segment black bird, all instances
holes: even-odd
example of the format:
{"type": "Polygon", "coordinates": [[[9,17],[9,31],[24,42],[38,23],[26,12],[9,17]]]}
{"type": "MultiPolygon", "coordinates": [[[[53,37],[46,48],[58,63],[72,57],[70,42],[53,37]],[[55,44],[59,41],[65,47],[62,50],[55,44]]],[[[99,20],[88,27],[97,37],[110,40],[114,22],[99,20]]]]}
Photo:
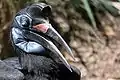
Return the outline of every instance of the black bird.
{"type": "Polygon", "coordinates": [[[52,26],[49,22],[48,16],[51,14],[51,6],[44,3],[35,3],[19,11],[16,15],[12,23],[11,28],[11,38],[12,44],[19,58],[19,62],[21,67],[20,71],[24,74],[25,78],[25,80],[80,80],[80,73],[78,69],[68,64],[68,63],[64,57],[61,53],[58,48],[59,48],[58,44],[65,48],[70,55],[74,58],[74,57],[71,50],[64,40],[52,26]]]}

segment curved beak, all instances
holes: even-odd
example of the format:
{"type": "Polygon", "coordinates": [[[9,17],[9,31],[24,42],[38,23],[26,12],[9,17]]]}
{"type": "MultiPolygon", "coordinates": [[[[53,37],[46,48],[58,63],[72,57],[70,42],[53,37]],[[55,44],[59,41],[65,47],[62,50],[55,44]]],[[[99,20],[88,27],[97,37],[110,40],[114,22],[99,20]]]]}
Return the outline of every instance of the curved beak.
{"type": "Polygon", "coordinates": [[[63,49],[64,47],[65,49],[73,59],[75,59],[71,49],[70,48],[64,40],[60,35],[51,25],[50,23],[49,27],[50,26],[47,32],[46,31],[46,35],[47,35],[55,40],[61,45],[62,45],[63,49]]]}
{"type": "Polygon", "coordinates": [[[48,49],[57,55],[58,57],[68,69],[72,72],[72,70],[69,64],[66,60],[62,54],[54,44],[48,39],[47,39],[40,35],[31,31],[27,30],[25,31],[26,35],[27,38],[36,42],[40,44],[48,49]],[[33,37],[34,35],[34,39],[33,37]]]}
{"type": "Polygon", "coordinates": [[[63,48],[68,52],[71,57],[75,60],[74,56],[71,49],[70,48],[64,40],[60,35],[52,26],[52,25],[46,22],[47,23],[41,24],[39,24],[35,26],[32,27],[38,31],[42,32],[46,35],[50,37],[55,40],[55,41],[61,45],[62,45],[63,48]]]}
{"type": "MultiPolygon", "coordinates": [[[[60,35],[52,26],[52,25],[47,22],[45,23],[44,23],[33,26],[33,28],[40,32],[41,32],[50,37],[54,40],[61,45],[62,45],[63,49],[64,47],[65,49],[74,60],[75,60],[74,56],[70,48],[60,35]]],[[[31,31],[29,35],[28,34],[28,38],[30,35],[33,36],[37,36],[36,39],[33,40],[37,40],[38,44],[39,43],[50,50],[58,56],[59,56],[60,59],[69,70],[72,71],[69,64],[68,63],[62,54],[54,44],[53,42],[35,33],[31,31]]]]}

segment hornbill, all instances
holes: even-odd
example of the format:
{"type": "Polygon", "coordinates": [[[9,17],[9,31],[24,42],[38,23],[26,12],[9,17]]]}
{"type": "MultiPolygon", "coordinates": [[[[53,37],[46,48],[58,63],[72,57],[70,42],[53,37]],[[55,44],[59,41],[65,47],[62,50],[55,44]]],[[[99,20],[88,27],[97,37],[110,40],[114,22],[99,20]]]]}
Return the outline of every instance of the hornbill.
{"type": "Polygon", "coordinates": [[[71,50],[64,40],[52,26],[49,22],[49,20],[48,18],[51,13],[51,6],[44,3],[35,3],[23,9],[18,12],[13,20],[11,27],[11,33],[10,31],[12,44],[14,48],[14,49],[18,55],[19,61],[21,67],[20,71],[24,74],[25,78],[25,80],[80,80],[80,73],[78,69],[70,65],[69,64],[61,53],[59,49],[60,45],[74,58],[74,57],[71,50]]]}

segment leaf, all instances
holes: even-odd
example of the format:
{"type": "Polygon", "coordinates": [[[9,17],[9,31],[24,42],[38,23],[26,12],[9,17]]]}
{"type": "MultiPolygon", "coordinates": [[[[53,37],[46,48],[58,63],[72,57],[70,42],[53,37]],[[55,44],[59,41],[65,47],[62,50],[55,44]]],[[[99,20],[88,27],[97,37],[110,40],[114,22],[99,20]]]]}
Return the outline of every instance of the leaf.
{"type": "Polygon", "coordinates": [[[95,9],[99,11],[99,10],[104,11],[105,11],[105,9],[103,5],[101,4],[100,0],[90,0],[90,4],[95,7],[95,9]]]}
{"type": "Polygon", "coordinates": [[[112,3],[114,2],[110,0],[90,0],[92,6],[93,5],[97,11],[98,10],[105,12],[104,11],[106,12],[107,11],[113,15],[116,16],[118,15],[118,10],[114,7],[112,3]]]}
{"type": "Polygon", "coordinates": [[[114,1],[104,0],[100,0],[100,2],[108,12],[112,13],[111,14],[116,16],[117,14],[118,16],[118,10],[114,7],[112,6],[112,2],[114,1]]]}
{"type": "Polygon", "coordinates": [[[120,10],[120,3],[118,2],[112,2],[112,4],[116,9],[120,10]]]}
{"type": "Polygon", "coordinates": [[[86,11],[92,24],[95,29],[97,29],[96,26],[96,24],[92,11],[88,2],[88,0],[82,0],[83,3],[86,11]]]}

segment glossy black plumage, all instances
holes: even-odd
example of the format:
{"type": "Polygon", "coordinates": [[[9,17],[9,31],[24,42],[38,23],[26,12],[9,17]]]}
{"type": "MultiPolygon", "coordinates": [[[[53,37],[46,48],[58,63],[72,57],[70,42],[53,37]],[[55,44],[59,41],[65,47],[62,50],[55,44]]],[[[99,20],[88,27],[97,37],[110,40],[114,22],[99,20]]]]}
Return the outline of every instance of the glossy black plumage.
{"type": "MultiPolygon", "coordinates": [[[[38,4],[34,4],[23,9],[19,12],[16,15],[11,25],[11,38],[12,44],[15,50],[18,55],[19,60],[18,60],[20,64],[21,69],[20,70],[24,75],[25,76],[25,80],[74,80],[79,80],[80,78],[80,73],[75,67],[71,67],[73,72],[70,72],[69,70],[63,63],[59,58],[58,56],[53,53],[53,52],[48,49],[47,48],[51,47],[46,45],[45,46],[38,43],[34,38],[36,39],[36,37],[34,36],[29,36],[29,34],[31,34],[26,31],[31,31],[42,36],[42,37],[47,38],[47,41],[50,42],[50,39],[48,39],[49,37],[47,36],[40,32],[38,32],[31,27],[39,23],[44,23],[48,21],[47,18],[47,16],[50,14],[46,14],[46,11],[50,11],[50,6],[43,3],[41,4],[42,3],[38,4]],[[28,40],[27,36],[31,37],[28,40]],[[43,9],[46,8],[47,10],[43,9]],[[46,46],[48,47],[45,47],[46,46]]],[[[41,42],[42,44],[42,41],[41,42]]]]}

